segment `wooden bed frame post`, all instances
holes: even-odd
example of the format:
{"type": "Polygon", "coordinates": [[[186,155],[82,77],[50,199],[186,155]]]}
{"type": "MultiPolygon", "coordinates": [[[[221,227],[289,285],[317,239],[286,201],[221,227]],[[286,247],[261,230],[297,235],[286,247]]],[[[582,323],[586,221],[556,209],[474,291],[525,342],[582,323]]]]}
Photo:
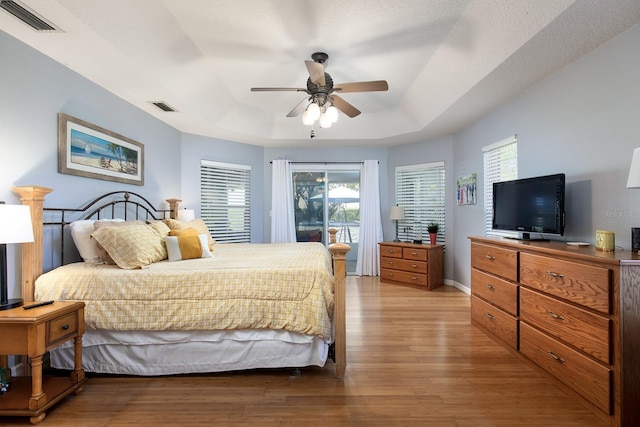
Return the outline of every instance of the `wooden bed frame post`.
{"type": "Polygon", "coordinates": [[[30,206],[31,217],[33,226],[34,243],[22,243],[22,298],[26,301],[33,301],[35,281],[43,272],[43,208],[45,196],[54,190],[50,188],[35,186],[17,186],[12,188],[13,191],[21,196],[22,204],[30,206]]]}
{"type": "Polygon", "coordinates": [[[343,378],[345,374],[347,362],[346,323],[346,255],[350,249],[349,245],[341,243],[336,243],[336,237],[337,229],[329,228],[330,238],[329,249],[332,255],[333,262],[334,284],[334,316],[335,338],[335,362],[336,374],[338,378],[343,378]]]}
{"type": "Polygon", "coordinates": [[[173,219],[177,219],[178,215],[179,204],[183,200],[174,198],[169,198],[171,199],[164,199],[169,203],[170,213],[170,218],[173,219]]]}

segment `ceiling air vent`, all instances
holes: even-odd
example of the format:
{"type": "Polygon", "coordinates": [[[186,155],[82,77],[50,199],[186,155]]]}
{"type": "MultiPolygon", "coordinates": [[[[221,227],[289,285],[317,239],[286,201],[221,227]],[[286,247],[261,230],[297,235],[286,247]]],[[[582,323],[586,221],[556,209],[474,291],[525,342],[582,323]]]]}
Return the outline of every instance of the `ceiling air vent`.
{"type": "Polygon", "coordinates": [[[156,101],[154,102],[150,102],[158,108],[166,112],[175,112],[176,110],[172,107],[167,104],[167,103],[160,101],[156,101]]]}
{"type": "Polygon", "coordinates": [[[0,0],[0,7],[12,15],[28,25],[37,31],[46,32],[57,32],[61,31],[44,18],[17,1],[5,0],[0,0]]]}

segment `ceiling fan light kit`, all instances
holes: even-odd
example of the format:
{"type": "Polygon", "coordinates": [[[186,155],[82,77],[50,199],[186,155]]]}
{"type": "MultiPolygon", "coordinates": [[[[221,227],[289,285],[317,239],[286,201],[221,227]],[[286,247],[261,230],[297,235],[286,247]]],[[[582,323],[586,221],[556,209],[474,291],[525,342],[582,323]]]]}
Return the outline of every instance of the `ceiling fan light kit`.
{"type": "Polygon", "coordinates": [[[340,92],[344,93],[355,92],[388,91],[388,83],[383,80],[347,83],[334,85],[333,80],[329,74],[325,72],[324,67],[329,55],[322,52],[317,52],[311,55],[313,61],[304,61],[309,75],[307,81],[306,88],[265,87],[251,88],[251,91],[259,92],[274,91],[290,91],[305,92],[310,96],[304,99],[288,113],[286,117],[295,117],[302,114],[303,124],[313,126],[317,119],[321,128],[327,128],[337,121],[339,110],[352,119],[362,112],[336,94],[340,92]]]}

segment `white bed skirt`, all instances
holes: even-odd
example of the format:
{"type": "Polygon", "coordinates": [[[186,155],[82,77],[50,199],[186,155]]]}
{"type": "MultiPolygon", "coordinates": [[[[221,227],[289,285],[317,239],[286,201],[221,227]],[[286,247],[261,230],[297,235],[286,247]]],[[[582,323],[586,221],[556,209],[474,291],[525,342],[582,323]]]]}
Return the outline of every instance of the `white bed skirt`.
{"type": "MultiPolygon", "coordinates": [[[[86,372],[148,376],[231,371],[249,369],[317,366],[323,367],[327,360],[329,343],[321,338],[286,331],[266,330],[206,331],[154,331],[150,332],[138,331],[100,331],[88,330],[83,336],[83,368],[86,372]]],[[[51,351],[51,367],[58,369],[72,370],[74,366],[73,341],[62,344],[51,351]]]]}

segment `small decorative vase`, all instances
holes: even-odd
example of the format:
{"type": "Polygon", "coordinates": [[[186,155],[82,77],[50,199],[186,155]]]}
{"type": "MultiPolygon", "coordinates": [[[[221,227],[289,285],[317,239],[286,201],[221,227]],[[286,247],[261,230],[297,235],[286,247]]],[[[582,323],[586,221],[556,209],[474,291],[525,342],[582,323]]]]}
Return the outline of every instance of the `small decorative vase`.
{"type": "Polygon", "coordinates": [[[432,245],[436,245],[437,233],[431,233],[429,234],[430,238],[430,244],[432,245]]]}

